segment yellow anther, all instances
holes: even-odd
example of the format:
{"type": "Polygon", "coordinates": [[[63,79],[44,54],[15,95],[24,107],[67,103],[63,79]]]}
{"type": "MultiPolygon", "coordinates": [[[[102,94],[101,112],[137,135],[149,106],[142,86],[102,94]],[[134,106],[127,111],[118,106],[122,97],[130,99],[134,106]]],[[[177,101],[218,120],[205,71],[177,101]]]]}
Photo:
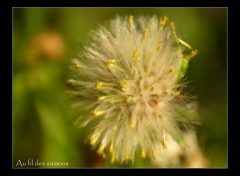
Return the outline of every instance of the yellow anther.
{"type": "Polygon", "coordinates": [[[103,154],[104,147],[105,149],[104,145],[101,145],[98,150],[97,152],[100,156],[101,155],[103,154]]]}
{"type": "Polygon", "coordinates": [[[107,61],[106,64],[107,67],[111,67],[115,65],[113,64],[118,61],[114,59],[111,59],[107,61]]]}
{"type": "Polygon", "coordinates": [[[157,48],[157,52],[160,52],[161,47],[160,43],[158,43],[157,48]]]}
{"type": "Polygon", "coordinates": [[[99,98],[98,96],[98,101],[101,101],[105,99],[107,97],[105,96],[100,96],[99,98]]]}
{"type": "Polygon", "coordinates": [[[124,79],[123,78],[120,82],[122,83],[120,84],[128,84],[128,81],[124,79]]]}
{"type": "Polygon", "coordinates": [[[127,96],[126,99],[127,103],[128,102],[132,101],[132,97],[131,96],[127,96]]]}
{"type": "Polygon", "coordinates": [[[90,144],[93,145],[96,143],[97,139],[96,138],[92,138],[90,141],[90,144]]]}
{"type": "Polygon", "coordinates": [[[161,20],[159,28],[159,32],[162,31],[168,20],[168,17],[167,16],[163,16],[162,20],[161,20]]]}
{"type": "Polygon", "coordinates": [[[186,47],[191,50],[192,50],[192,48],[189,44],[184,41],[180,39],[178,39],[179,42],[186,47]]]}
{"type": "Polygon", "coordinates": [[[98,139],[100,135],[101,134],[96,133],[98,134],[93,134],[90,139],[90,144],[93,145],[95,144],[98,139]]]}
{"type": "Polygon", "coordinates": [[[163,139],[161,143],[164,149],[168,148],[167,147],[166,141],[165,130],[163,128],[163,139]]]}
{"type": "Polygon", "coordinates": [[[109,148],[109,152],[112,153],[113,149],[113,140],[112,140],[109,148]]]}
{"type": "Polygon", "coordinates": [[[151,92],[153,90],[153,86],[149,86],[148,88],[151,92]]]}
{"type": "Polygon", "coordinates": [[[145,40],[147,35],[149,31],[149,30],[150,29],[146,28],[145,27],[143,35],[143,39],[141,40],[145,40]]]}
{"type": "Polygon", "coordinates": [[[115,161],[115,156],[116,155],[112,154],[111,161],[111,163],[114,163],[115,161]]]}
{"type": "Polygon", "coordinates": [[[128,151],[126,151],[125,156],[126,160],[130,160],[130,157],[128,151]]]}
{"type": "Polygon", "coordinates": [[[156,153],[153,149],[152,154],[154,159],[158,158],[157,157],[156,153]]]}
{"type": "Polygon", "coordinates": [[[124,92],[126,92],[126,88],[122,87],[121,90],[124,92]]]}
{"type": "Polygon", "coordinates": [[[82,68],[82,66],[83,65],[79,64],[74,65],[78,68],[82,68]]]}
{"type": "Polygon", "coordinates": [[[130,125],[130,129],[131,127],[132,129],[135,128],[135,125],[131,119],[130,125]]]}
{"type": "Polygon", "coordinates": [[[97,117],[104,113],[104,111],[99,111],[95,110],[90,113],[95,117],[97,117]]]}
{"type": "Polygon", "coordinates": [[[115,103],[121,102],[123,100],[121,99],[111,99],[107,102],[114,104],[115,103]]]}
{"type": "Polygon", "coordinates": [[[175,94],[177,96],[181,95],[180,94],[180,91],[176,91],[175,94]]]}
{"type": "Polygon", "coordinates": [[[165,140],[164,139],[161,143],[164,149],[168,148],[167,147],[165,140]]]}
{"type": "Polygon", "coordinates": [[[103,84],[103,82],[97,81],[96,84],[95,89],[98,90],[103,84]]]}
{"type": "Polygon", "coordinates": [[[193,50],[189,56],[187,57],[190,59],[196,55],[198,51],[199,50],[193,50]]]}
{"type": "Polygon", "coordinates": [[[133,54],[133,59],[135,60],[139,60],[139,58],[138,49],[136,49],[133,54]]]}
{"type": "Polygon", "coordinates": [[[174,22],[171,22],[170,25],[171,28],[174,36],[177,42],[178,44],[179,42],[179,40],[176,33],[175,28],[174,22]]]}
{"type": "Polygon", "coordinates": [[[145,71],[147,72],[145,73],[149,73],[150,71],[150,67],[147,67],[145,71]]]}
{"type": "Polygon", "coordinates": [[[171,67],[168,72],[169,73],[170,73],[174,72],[174,68],[172,67],[171,67]]]}
{"type": "Polygon", "coordinates": [[[142,149],[141,152],[141,157],[144,158],[146,157],[145,151],[142,149]]]}
{"type": "Polygon", "coordinates": [[[130,32],[132,32],[133,24],[133,18],[134,18],[131,14],[129,17],[129,26],[130,32]]]}
{"type": "Polygon", "coordinates": [[[114,104],[116,101],[111,99],[112,100],[107,101],[110,103],[114,104]]]}

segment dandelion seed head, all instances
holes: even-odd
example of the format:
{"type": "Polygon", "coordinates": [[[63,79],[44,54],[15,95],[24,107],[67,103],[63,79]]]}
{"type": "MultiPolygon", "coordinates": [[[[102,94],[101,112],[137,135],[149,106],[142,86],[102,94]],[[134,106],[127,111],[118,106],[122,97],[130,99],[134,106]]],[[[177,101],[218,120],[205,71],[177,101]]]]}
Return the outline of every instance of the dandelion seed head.
{"type": "MultiPolygon", "coordinates": [[[[134,160],[135,155],[139,155],[143,158],[147,157],[156,158],[162,156],[158,156],[159,150],[167,150],[168,136],[173,138],[181,133],[177,121],[181,121],[178,111],[182,109],[186,109],[191,102],[185,100],[187,96],[179,92],[183,85],[178,78],[182,63],[183,55],[183,50],[192,50],[192,47],[177,36],[174,25],[166,16],[159,18],[157,16],[145,17],[139,17],[128,16],[124,17],[118,17],[111,21],[109,27],[100,26],[99,29],[91,33],[91,43],[85,46],[78,59],[73,59],[73,68],[74,73],[70,82],[74,84],[74,96],[81,97],[72,105],[77,108],[83,107],[90,111],[89,116],[81,116],[78,122],[89,128],[89,140],[91,145],[97,149],[97,153],[101,155],[110,155],[111,161],[113,162],[117,161],[121,163],[130,160],[134,160]],[[160,143],[162,147],[159,148],[160,143]]],[[[192,51],[187,57],[193,57],[197,51],[192,51]]]]}

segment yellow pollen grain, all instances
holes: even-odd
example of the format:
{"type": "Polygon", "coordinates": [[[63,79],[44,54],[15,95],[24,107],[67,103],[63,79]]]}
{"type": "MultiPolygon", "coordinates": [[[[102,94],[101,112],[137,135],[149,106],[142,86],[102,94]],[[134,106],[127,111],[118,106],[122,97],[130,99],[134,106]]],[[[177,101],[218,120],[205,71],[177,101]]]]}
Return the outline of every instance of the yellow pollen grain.
{"type": "Polygon", "coordinates": [[[95,117],[96,117],[100,116],[103,112],[104,111],[99,111],[95,110],[90,113],[95,117]]]}
{"type": "Polygon", "coordinates": [[[93,145],[95,144],[99,137],[99,134],[95,134],[91,136],[90,140],[90,144],[93,145]]]}
{"type": "Polygon", "coordinates": [[[143,40],[142,38],[143,42],[146,38],[147,34],[148,34],[149,30],[150,29],[146,28],[145,27],[143,35],[143,40]]]}
{"type": "Polygon", "coordinates": [[[141,157],[144,158],[146,157],[145,151],[143,150],[141,150],[141,157]]]}
{"type": "Polygon", "coordinates": [[[132,101],[132,97],[131,96],[127,96],[126,99],[127,103],[128,102],[132,101]]]}
{"type": "Polygon", "coordinates": [[[128,81],[124,79],[123,78],[120,82],[122,83],[120,84],[128,84],[128,81]]]}
{"type": "Polygon", "coordinates": [[[106,64],[107,67],[113,67],[115,62],[117,62],[117,60],[113,59],[111,59],[107,61],[106,64]]]}
{"type": "Polygon", "coordinates": [[[133,24],[133,18],[134,18],[131,14],[129,17],[129,28],[130,32],[132,32],[133,24]]]}
{"type": "Polygon", "coordinates": [[[115,155],[113,154],[111,158],[111,163],[114,163],[115,161],[115,155]]]}
{"type": "Polygon", "coordinates": [[[98,96],[98,101],[101,101],[105,99],[107,97],[105,96],[100,96],[99,98],[98,96]]]}
{"type": "Polygon", "coordinates": [[[103,84],[103,82],[97,81],[96,84],[95,89],[97,90],[101,89],[100,88],[103,84]]]}
{"type": "Polygon", "coordinates": [[[109,152],[112,153],[113,149],[113,140],[112,140],[109,148],[109,152]]]}
{"type": "Polygon", "coordinates": [[[103,154],[104,147],[105,146],[101,145],[97,152],[100,156],[101,155],[103,154]]]}

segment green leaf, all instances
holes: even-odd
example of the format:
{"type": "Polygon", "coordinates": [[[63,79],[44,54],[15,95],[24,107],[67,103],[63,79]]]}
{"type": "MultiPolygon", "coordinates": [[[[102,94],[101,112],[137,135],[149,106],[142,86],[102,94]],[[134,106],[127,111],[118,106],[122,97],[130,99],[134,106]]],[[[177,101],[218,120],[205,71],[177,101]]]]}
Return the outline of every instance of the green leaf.
{"type": "Polygon", "coordinates": [[[189,58],[182,58],[181,60],[181,64],[180,69],[177,76],[177,82],[182,79],[185,75],[187,69],[189,65],[189,58]]]}
{"type": "Polygon", "coordinates": [[[191,50],[191,53],[187,54],[185,57],[181,58],[181,64],[177,77],[177,82],[182,79],[185,75],[189,65],[189,62],[191,59],[192,58],[196,55],[198,51],[196,50],[191,50]]]}

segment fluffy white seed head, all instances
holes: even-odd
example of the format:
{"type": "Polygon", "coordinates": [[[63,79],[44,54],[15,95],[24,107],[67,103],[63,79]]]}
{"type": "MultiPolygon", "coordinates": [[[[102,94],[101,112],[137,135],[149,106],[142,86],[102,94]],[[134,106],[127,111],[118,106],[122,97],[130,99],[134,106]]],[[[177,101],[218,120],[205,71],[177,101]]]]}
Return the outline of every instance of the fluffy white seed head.
{"type": "Polygon", "coordinates": [[[80,116],[78,120],[78,125],[88,128],[90,144],[97,148],[97,152],[103,156],[107,155],[111,158],[112,162],[117,161],[122,162],[134,159],[136,154],[144,158],[149,157],[155,158],[162,156],[157,156],[156,152],[161,144],[161,150],[167,150],[168,136],[174,139],[178,136],[181,136],[181,131],[179,127],[179,122],[189,122],[180,116],[180,112],[189,111],[194,111],[193,106],[182,92],[183,84],[179,82],[179,77],[184,59],[193,57],[196,53],[187,43],[179,39],[175,31],[174,24],[165,17],[159,18],[155,16],[149,17],[139,17],[135,19],[132,15],[128,17],[118,17],[110,22],[109,28],[102,26],[97,30],[91,33],[91,43],[80,53],[80,57],[73,60],[73,67],[74,73],[69,81],[73,86],[73,90],[69,91],[76,97],[81,97],[72,105],[77,108],[82,107],[90,111],[89,116],[80,116]],[[184,50],[193,51],[186,55],[182,54],[184,50]]]}

